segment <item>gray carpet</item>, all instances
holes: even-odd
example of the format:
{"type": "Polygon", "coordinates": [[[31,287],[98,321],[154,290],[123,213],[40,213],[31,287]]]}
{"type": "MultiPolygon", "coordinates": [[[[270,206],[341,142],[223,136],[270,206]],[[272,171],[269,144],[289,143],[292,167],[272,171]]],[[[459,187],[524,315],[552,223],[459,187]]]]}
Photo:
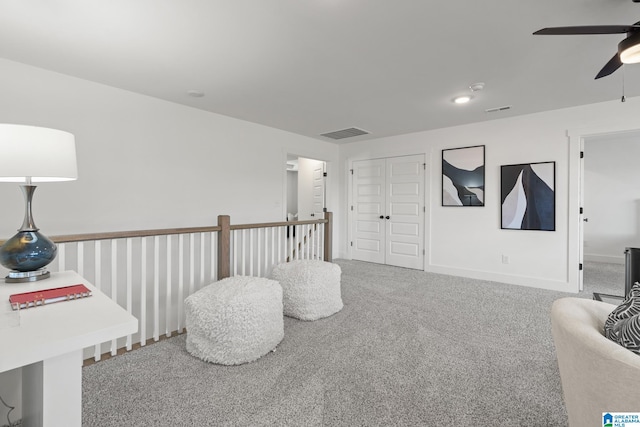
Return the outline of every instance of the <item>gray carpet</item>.
{"type": "MultiPolygon", "coordinates": [[[[250,364],[228,367],[205,363],[186,354],[183,335],[83,368],[83,426],[426,426],[445,425],[468,426],[567,426],[567,419],[550,331],[549,312],[552,301],[567,294],[352,261],[337,260],[342,269],[343,310],[330,318],[308,323],[285,317],[285,338],[276,351],[250,364]]],[[[591,292],[619,293],[624,287],[624,266],[613,266],[608,274],[586,264],[584,298],[591,298],[591,292]]]]}

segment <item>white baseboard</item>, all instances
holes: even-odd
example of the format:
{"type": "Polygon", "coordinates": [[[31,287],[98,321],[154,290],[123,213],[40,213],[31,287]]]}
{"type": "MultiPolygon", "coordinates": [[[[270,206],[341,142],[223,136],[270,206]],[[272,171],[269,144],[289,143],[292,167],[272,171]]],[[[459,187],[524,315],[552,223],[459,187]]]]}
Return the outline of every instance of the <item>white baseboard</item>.
{"type": "MultiPolygon", "coordinates": [[[[477,270],[462,269],[458,268],[432,264],[426,266],[424,271],[428,272],[453,276],[465,277],[474,279],[492,281],[502,283],[517,285],[563,292],[578,293],[577,285],[573,285],[567,281],[563,280],[541,279],[541,278],[518,275],[513,275],[477,270]]],[[[351,260],[351,257],[345,256],[339,258],[351,260]]]]}
{"type": "Polygon", "coordinates": [[[563,280],[544,279],[535,277],[505,274],[485,271],[463,269],[439,265],[430,265],[425,268],[425,271],[441,274],[464,277],[475,279],[493,281],[503,283],[537,288],[563,292],[578,293],[577,285],[573,285],[567,281],[563,280]]]}
{"type": "Polygon", "coordinates": [[[624,255],[618,256],[605,255],[591,254],[586,254],[582,255],[585,262],[597,262],[606,263],[621,264],[625,265],[625,259],[624,255]]]}

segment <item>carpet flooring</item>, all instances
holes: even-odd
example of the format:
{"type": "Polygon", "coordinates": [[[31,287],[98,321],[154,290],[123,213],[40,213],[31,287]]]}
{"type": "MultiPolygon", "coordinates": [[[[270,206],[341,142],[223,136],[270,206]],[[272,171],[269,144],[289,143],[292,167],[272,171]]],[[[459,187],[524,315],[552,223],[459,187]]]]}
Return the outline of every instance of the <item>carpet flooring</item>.
{"type": "MultiPolygon", "coordinates": [[[[468,426],[567,426],[567,419],[550,331],[549,310],[555,298],[577,295],[436,274],[354,261],[337,260],[342,269],[343,310],[329,318],[309,323],[285,317],[285,338],[275,351],[252,363],[231,367],[209,364],[190,356],[185,349],[185,334],[83,368],[83,426],[428,426],[445,425],[468,426]]],[[[624,288],[624,266],[608,265],[591,268],[587,263],[585,273],[585,291],[577,296],[591,298],[591,292],[621,293],[624,288]]]]}

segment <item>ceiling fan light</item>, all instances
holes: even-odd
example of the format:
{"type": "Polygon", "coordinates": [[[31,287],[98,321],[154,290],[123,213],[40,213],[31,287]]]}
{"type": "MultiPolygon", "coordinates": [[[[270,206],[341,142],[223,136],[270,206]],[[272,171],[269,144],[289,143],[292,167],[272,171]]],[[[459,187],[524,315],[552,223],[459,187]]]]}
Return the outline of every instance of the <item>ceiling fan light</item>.
{"type": "Polygon", "coordinates": [[[640,32],[635,32],[619,43],[618,48],[619,57],[621,62],[627,64],[636,63],[640,63],[640,32]]]}

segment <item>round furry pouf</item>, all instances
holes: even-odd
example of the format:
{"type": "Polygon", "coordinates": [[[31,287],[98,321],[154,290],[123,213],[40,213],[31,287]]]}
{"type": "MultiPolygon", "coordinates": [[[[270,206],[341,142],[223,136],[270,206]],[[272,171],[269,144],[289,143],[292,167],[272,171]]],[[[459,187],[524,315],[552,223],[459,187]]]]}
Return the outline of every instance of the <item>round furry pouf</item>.
{"type": "Polygon", "coordinates": [[[275,266],[271,277],[280,282],[283,292],[284,315],[302,320],[315,320],[330,316],[340,311],[343,307],[341,296],[341,270],[339,265],[319,260],[297,260],[275,266]]]}
{"type": "Polygon", "coordinates": [[[273,350],[281,341],[284,336],[283,305],[283,292],[279,283],[270,279],[244,276],[236,276],[212,283],[191,295],[185,299],[186,323],[187,333],[186,348],[189,353],[205,361],[225,365],[236,365],[253,361],[273,350]]]}

